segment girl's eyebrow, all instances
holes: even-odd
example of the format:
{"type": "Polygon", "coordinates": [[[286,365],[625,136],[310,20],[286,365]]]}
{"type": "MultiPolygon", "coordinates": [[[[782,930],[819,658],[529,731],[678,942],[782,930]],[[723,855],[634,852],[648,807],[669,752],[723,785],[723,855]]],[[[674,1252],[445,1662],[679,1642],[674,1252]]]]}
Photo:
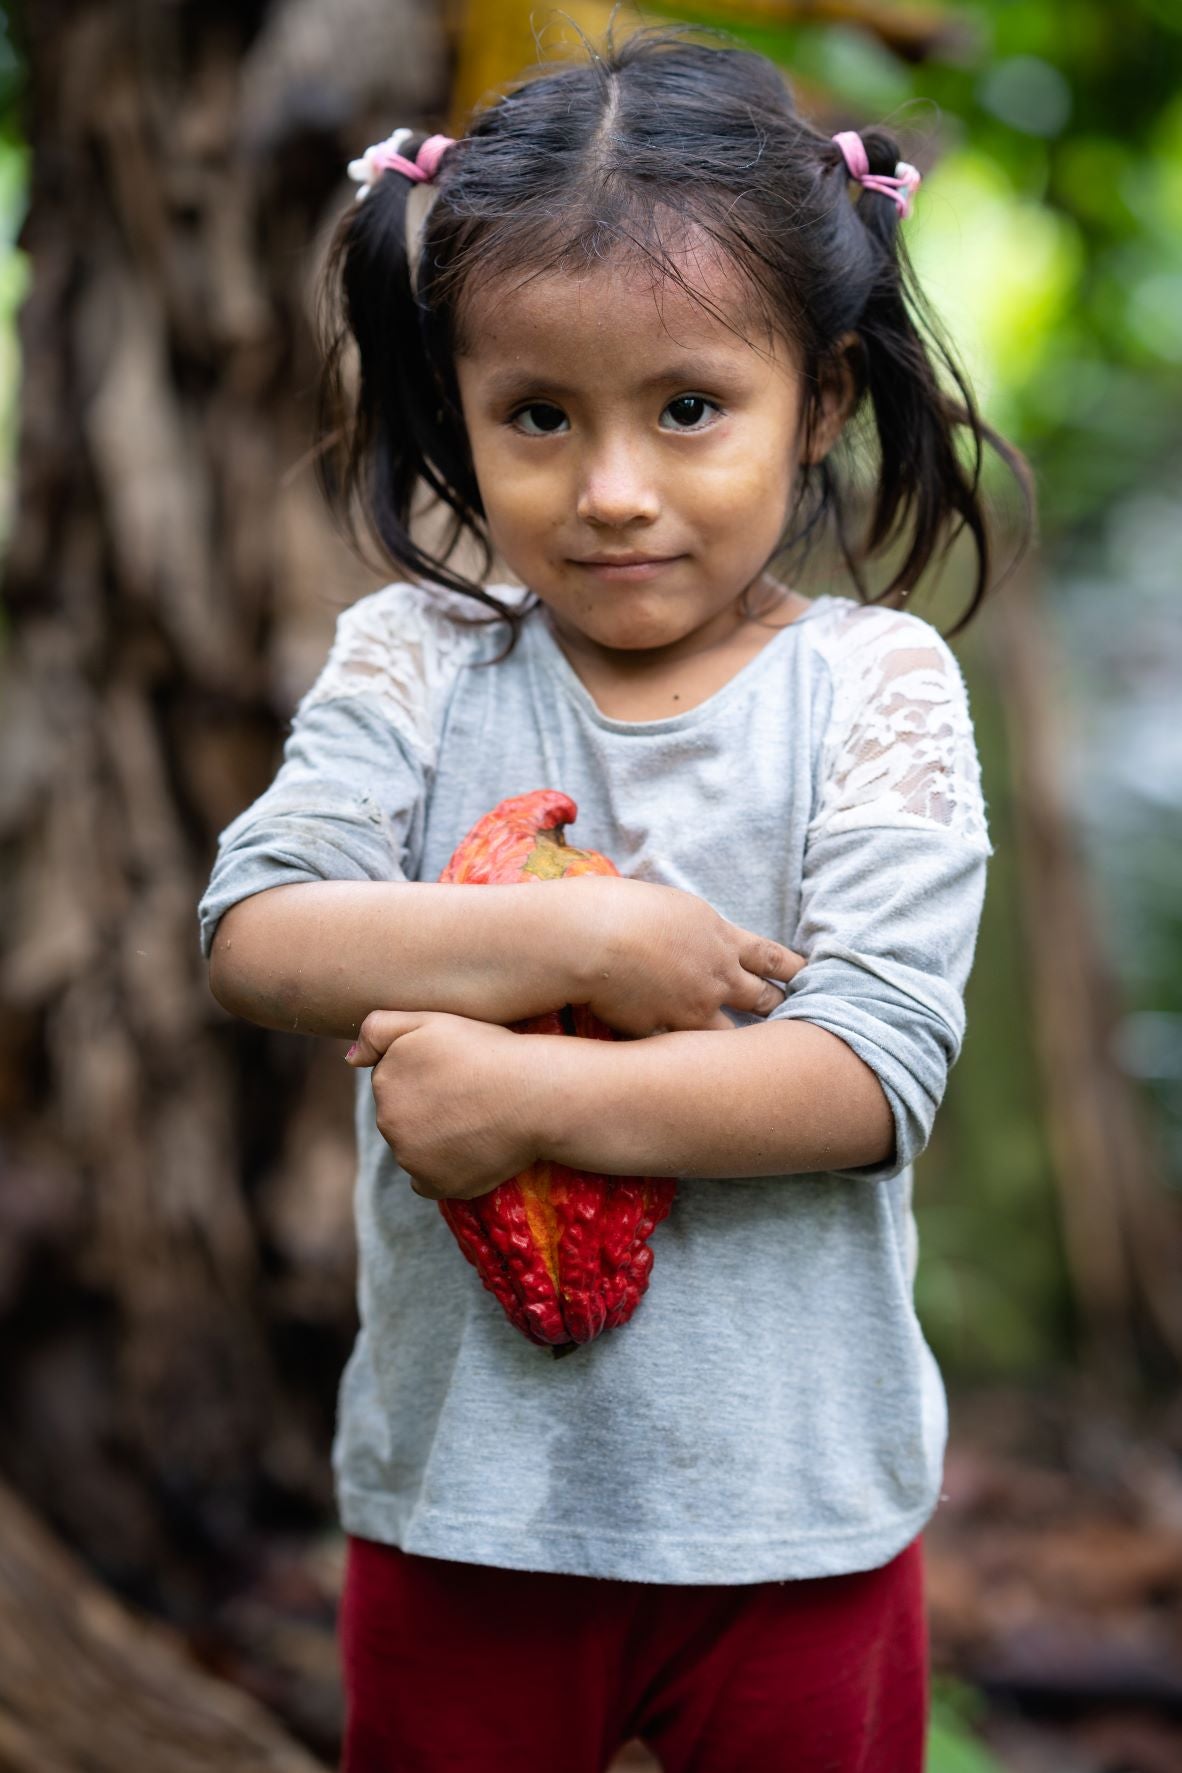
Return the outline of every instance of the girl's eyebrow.
{"type": "MultiPolygon", "coordinates": [[[[636,385],[638,391],[644,392],[670,384],[693,386],[701,382],[733,381],[734,366],[725,367],[705,358],[696,360],[673,363],[641,379],[636,385]]],[[[551,378],[545,374],[517,368],[493,373],[486,384],[486,392],[495,400],[507,400],[536,391],[540,386],[556,396],[567,397],[580,391],[572,384],[551,378]]]]}
{"type": "Polygon", "coordinates": [[[508,400],[528,392],[544,384],[550,392],[565,396],[572,392],[569,387],[542,375],[515,369],[492,374],[489,378],[486,388],[487,393],[495,400],[508,400]]]}

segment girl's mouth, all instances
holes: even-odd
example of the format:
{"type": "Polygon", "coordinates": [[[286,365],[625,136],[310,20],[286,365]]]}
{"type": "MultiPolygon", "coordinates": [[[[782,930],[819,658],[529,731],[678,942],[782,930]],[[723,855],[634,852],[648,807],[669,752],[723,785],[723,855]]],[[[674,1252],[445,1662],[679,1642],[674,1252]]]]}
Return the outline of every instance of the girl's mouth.
{"type": "Polygon", "coordinates": [[[575,560],[571,563],[602,579],[630,581],[649,579],[682,558],[682,556],[660,557],[624,554],[615,557],[608,555],[575,560]]]}

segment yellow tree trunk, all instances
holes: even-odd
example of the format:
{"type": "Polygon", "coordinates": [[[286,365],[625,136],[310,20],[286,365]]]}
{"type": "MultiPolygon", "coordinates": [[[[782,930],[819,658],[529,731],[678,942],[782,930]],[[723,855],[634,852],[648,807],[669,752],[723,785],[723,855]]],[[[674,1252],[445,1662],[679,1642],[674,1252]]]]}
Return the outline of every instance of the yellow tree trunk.
{"type": "Polygon", "coordinates": [[[713,26],[748,23],[785,25],[801,22],[856,26],[882,41],[908,60],[920,60],[939,48],[952,48],[962,41],[968,28],[963,19],[940,4],[899,4],[897,0],[739,0],[673,0],[660,10],[600,0],[566,0],[547,8],[525,0],[451,0],[451,28],[457,52],[452,117],[453,129],[461,128],[475,105],[539,62],[558,58],[577,45],[580,30],[599,45],[612,18],[618,39],[640,26],[679,21],[713,26]]]}
{"type": "Polygon", "coordinates": [[[624,35],[640,18],[603,0],[564,0],[562,7],[540,8],[526,0],[456,0],[453,17],[457,51],[452,116],[453,129],[461,129],[474,106],[538,63],[560,57],[577,44],[579,29],[595,42],[601,42],[614,9],[617,14],[617,29],[624,35]]]}

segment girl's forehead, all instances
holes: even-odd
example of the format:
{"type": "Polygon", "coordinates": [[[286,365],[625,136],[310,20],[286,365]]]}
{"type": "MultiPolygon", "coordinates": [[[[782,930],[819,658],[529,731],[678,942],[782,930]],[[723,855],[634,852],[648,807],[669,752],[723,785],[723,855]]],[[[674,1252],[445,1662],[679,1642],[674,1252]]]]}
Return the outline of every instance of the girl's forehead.
{"type": "Polygon", "coordinates": [[[684,256],[672,268],[622,255],[575,269],[549,268],[539,272],[507,272],[488,281],[474,281],[462,305],[460,354],[475,364],[508,358],[570,359],[584,352],[660,350],[674,345],[683,351],[745,356],[769,350],[769,329],[748,282],[727,258],[716,253],[708,266],[684,256]]]}

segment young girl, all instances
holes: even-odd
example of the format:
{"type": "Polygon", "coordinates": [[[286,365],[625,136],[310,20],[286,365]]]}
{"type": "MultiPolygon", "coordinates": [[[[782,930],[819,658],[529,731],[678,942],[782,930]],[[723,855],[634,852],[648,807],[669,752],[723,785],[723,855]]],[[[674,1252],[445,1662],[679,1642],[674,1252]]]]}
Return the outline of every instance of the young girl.
{"type": "Polygon", "coordinates": [[[753,54],[644,31],[597,59],[537,75],[479,114],[461,141],[399,133],[351,166],[364,198],[343,219],[328,274],[343,285],[345,323],[328,356],[328,390],[342,401],[341,351],[354,340],[360,369],[342,427],[345,473],[326,482],[343,510],[358,496],[400,577],[343,612],[326,666],[298,708],[274,783],[224,831],[199,918],[215,996],[252,1022],[355,1041],[360,1332],[343,1378],[332,1462],[349,1555],[341,1619],[348,1773],[601,1773],[624,1741],[641,1736],[670,1773],[918,1773],[928,1688],[919,1537],[939,1498],[947,1416],[941,1381],[914,1314],[911,1178],[957,1053],[990,848],[964,683],[936,628],[897,606],[950,535],[967,527],[978,554],[972,613],[991,579],[977,471],[985,439],[1024,477],[1023,463],[977,417],[968,389],[918,332],[899,230],[919,177],[882,130],[827,136],[798,116],[774,66],[753,54]],[[596,1173],[681,1177],[674,1210],[653,1236],[653,1279],[632,1320],[558,1362],[519,1334],[464,1258],[435,1202],[483,1194],[542,1155],[596,1173]],[[623,875],[478,890],[437,880],[460,837],[502,798],[541,787],[561,788],[579,806],[570,841],[606,852],[623,875]],[[878,466],[866,553],[892,548],[895,571],[881,603],[868,606],[841,508],[834,445],[857,422],[878,466]],[[810,601],[773,576],[772,562],[833,515],[852,584],[810,601]],[[423,482],[506,581],[478,582],[409,524],[423,482]],[[628,1039],[524,1039],[505,1024],[581,1001],[628,1039]]]}

